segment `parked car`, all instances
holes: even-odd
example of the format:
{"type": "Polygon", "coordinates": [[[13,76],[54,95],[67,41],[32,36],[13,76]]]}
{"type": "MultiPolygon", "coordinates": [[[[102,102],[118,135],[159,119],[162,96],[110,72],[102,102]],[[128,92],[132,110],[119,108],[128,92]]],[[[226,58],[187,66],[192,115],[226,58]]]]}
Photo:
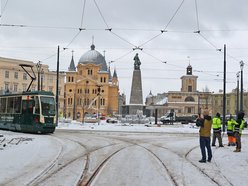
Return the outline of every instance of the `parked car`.
{"type": "Polygon", "coordinates": [[[107,121],[105,122],[110,123],[118,123],[118,120],[115,118],[109,118],[105,120],[107,121]]]}

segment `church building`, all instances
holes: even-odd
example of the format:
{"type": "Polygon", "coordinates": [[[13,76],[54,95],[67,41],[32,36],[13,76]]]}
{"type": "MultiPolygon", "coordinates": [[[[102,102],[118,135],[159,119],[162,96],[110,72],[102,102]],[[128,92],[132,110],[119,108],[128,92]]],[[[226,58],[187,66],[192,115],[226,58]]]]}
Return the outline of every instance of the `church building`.
{"type": "Polygon", "coordinates": [[[65,93],[65,109],[64,113],[67,118],[76,119],[82,121],[85,114],[106,115],[112,115],[118,112],[119,85],[117,74],[115,69],[112,76],[110,70],[107,66],[104,56],[99,52],[95,49],[95,45],[91,44],[91,49],[82,55],[78,62],[77,66],[75,66],[73,54],[71,60],[70,65],[66,74],[65,93]]]}

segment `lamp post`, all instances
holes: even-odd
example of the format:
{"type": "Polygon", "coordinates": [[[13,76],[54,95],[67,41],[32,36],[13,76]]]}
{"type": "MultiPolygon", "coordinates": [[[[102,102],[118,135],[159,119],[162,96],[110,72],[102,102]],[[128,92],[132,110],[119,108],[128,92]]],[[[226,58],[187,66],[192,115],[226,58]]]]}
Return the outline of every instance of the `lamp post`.
{"type": "Polygon", "coordinates": [[[240,61],[241,76],[241,88],[240,93],[241,91],[240,96],[240,111],[243,111],[243,74],[244,62],[242,61],[240,61]]]}

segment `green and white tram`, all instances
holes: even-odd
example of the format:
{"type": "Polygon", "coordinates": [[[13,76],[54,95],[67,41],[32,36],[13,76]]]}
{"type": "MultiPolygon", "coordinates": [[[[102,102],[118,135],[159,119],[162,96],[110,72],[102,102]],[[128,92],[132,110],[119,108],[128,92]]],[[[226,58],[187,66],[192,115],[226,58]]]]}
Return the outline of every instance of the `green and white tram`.
{"type": "Polygon", "coordinates": [[[40,91],[34,91],[32,92],[25,92],[18,94],[10,94],[0,95],[0,129],[32,133],[54,133],[56,125],[55,97],[52,92],[40,91]]]}

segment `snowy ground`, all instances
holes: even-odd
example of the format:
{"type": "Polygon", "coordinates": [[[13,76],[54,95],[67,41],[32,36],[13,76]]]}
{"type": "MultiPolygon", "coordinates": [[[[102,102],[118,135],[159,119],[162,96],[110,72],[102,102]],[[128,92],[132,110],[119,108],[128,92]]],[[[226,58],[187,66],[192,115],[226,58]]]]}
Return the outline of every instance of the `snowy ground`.
{"type": "Polygon", "coordinates": [[[72,185],[77,185],[82,177],[83,167],[87,167],[87,171],[96,168],[102,157],[111,152],[118,151],[104,167],[105,171],[101,169],[97,179],[93,180],[92,185],[147,185],[151,186],[166,185],[242,185],[248,185],[248,132],[247,128],[243,131],[242,142],[242,153],[233,153],[234,147],[228,147],[226,133],[223,137],[225,148],[212,148],[213,152],[213,160],[211,163],[201,164],[197,161],[201,158],[198,139],[198,128],[194,124],[184,125],[179,124],[158,126],[154,125],[146,126],[142,124],[108,124],[104,122],[97,124],[83,124],[76,122],[71,123],[60,123],[53,135],[41,135],[25,134],[6,131],[0,131],[0,173],[0,185],[72,185]],[[157,170],[166,169],[169,174],[162,173],[157,170]],[[91,160],[91,164],[86,166],[87,158],[91,160]],[[82,156],[82,154],[87,154],[91,153],[90,157],[82,156]],[[103,151],[96,152],[94,151],[104,147],[103,151]],[[49,171],[54,173],[48,176],[46,175],[49,171]],[[67,169],[63,168],[67,165],[67,169]]]}

